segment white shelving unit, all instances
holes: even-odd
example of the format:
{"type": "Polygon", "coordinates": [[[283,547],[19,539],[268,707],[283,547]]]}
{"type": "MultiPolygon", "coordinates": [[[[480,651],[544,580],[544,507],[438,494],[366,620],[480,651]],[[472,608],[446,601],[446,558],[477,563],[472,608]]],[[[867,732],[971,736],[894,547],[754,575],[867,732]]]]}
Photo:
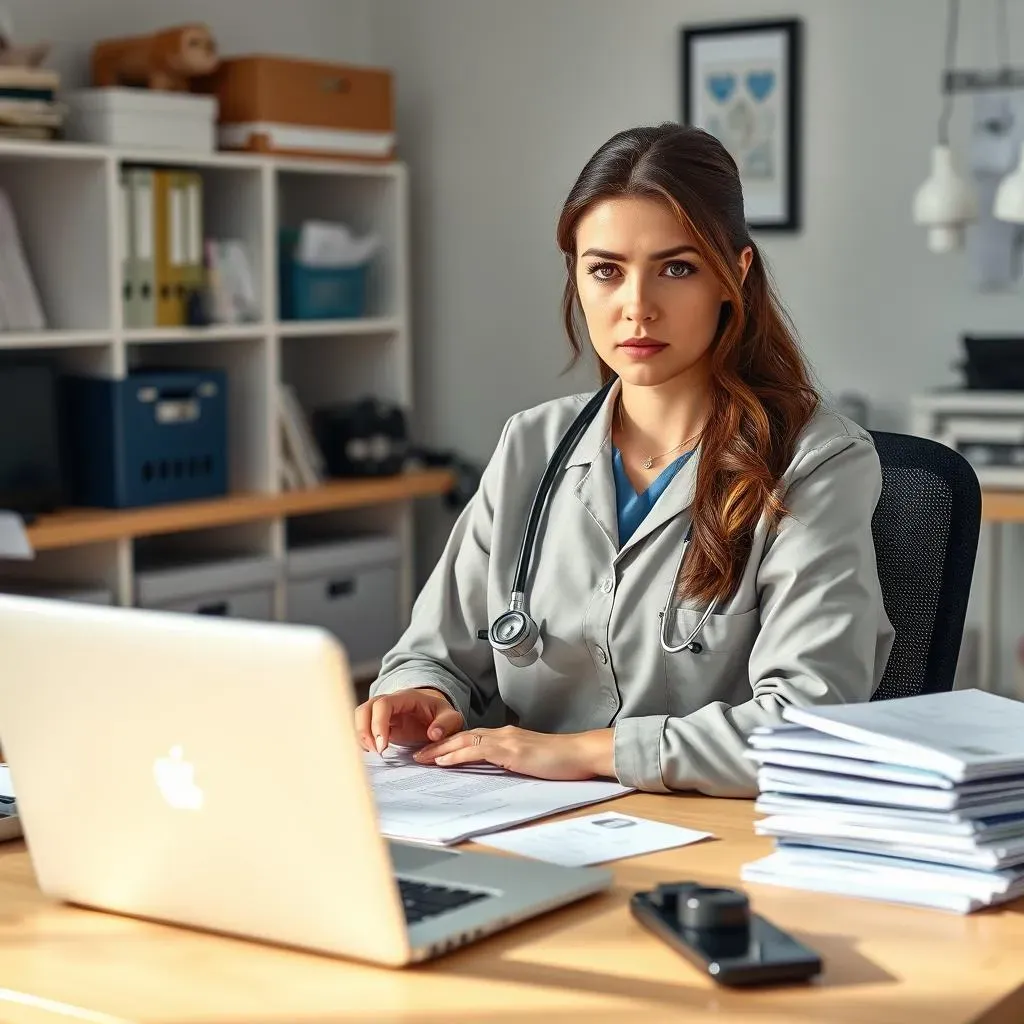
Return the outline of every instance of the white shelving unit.
{"type": "MultiPolygon", "coordinates": [[[[280,379],[292,384],[306,409],[371,393],[413,407],[409,324],[408,178],[404,165],[289,159],[240,154],[198,154],[128,151],[88,145],[0,142],[0,185],[11,197],[27,256],[48,320],[48,331],[0,334],[0,350],[51,358],[59,369],[119,378],[138,366],[169,365],[225,368],[229,378],[230,496],[224,499],[120,511],[70,509],[39,520],[29,531],[38,556],[32,563],[0,561],[0,581],[49,580],[106,586],[122,606],[135,603],[135,568],[142,548],[165,547],[186,556],[269,555],[283,563],[291,530],[306,527],[339,534],[368,529],[398,536],[401,548],[400,597],[403,620],[413,600],[412,500],[447,489],[447,474],[434,472],[376,481],[339,481],[307,492],[280,492],[276,393],[280,379]],[[126,330],[121,316],[119,176],[122,165],[189,167],[202,173],[205,235],[244,239],[256,277],[262,315],[256,324],[126,330]],[[357,232],[376,230],[384,240],[371,277],[367,319],[317,322],[279,321],[276,242],[278,229],[311,218],[344,220],[357,232]]],[[[283,572],[276,599],[278,617],[286,617],[283,572]]]]}

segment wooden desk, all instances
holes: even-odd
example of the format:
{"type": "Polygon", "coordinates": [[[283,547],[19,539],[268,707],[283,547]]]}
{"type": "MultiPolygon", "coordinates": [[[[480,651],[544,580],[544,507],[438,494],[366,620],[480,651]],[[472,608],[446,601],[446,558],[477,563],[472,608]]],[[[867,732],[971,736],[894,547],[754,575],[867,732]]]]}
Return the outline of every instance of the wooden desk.
{"type": "Polygon", "coordinates": [[[414,1021],[424,1024],[528,1021],[547,1024],[710,1019],[778,1024],[854,1022],[858,1024],[976,1022],[1016,1024],[1024,1020],[1024,904],[967,917],[761,886],[747,886],[755,908],[814,947],[826,958],[826,973],[818,984],[757,992],[721,990],[633,921],[625,904],[629,893],[661,881],[694,878],[707,883],[737,884],[740,864],[768,852],[769,842],[752,835],[752,804],[687,796],[667,797],[636,794],[608,805],[620,810],[711,831],[718,839],[617,864],[617,889],[536,920],[419,968],[392,971],[48,903],[36,890],[26,852],[19,843],[0,846],[0,1021],[11,1024],[162,1022],[180,1024],[322,1024],[356,1021],[414,1021]]]}

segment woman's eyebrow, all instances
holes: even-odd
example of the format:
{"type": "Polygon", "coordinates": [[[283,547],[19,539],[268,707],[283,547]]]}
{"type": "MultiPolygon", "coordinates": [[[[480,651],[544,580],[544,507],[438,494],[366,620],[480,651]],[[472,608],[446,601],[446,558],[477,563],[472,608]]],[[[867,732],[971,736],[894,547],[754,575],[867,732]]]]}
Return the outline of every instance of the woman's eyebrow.
{"type": "MultiPolygon", "coordinates": [[[[687,253],[699,254],[699,250],[693,245],[685,244],[652,254],[649,258],[653,260],[659,260],[687,253]]],[[[627,257],[621,254],[596,248],[590,248],[581,254],[581,258],[590,256],[622,262],[626,261],[627,257]]]]}

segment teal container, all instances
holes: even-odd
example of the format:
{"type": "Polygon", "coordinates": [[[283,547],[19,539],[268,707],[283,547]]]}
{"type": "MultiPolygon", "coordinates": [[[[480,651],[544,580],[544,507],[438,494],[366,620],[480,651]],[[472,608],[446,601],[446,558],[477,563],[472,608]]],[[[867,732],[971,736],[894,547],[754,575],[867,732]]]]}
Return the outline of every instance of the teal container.
{"type": "Polygon", "coordinates": [[[285,320],[310,320],[359,318],[367,316],[367,283],[369,264],[346,268],[322,268],[305,266],[295,261],[294,254],[299,234],[297,229],[281,229],[279,233],[279,277],[280,319],[285,320]]]}

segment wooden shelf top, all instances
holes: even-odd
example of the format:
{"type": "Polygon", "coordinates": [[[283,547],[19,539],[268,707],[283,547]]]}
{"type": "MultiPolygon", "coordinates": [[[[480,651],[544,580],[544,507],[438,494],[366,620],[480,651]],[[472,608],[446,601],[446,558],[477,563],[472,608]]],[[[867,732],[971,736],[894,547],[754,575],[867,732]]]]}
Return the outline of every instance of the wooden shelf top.
{"type": "Polygon", "coordinates": [[[447,470],[432,469],[404,473],[394,477],[332,481],[317,488],[277,493],[243,493],[216,499],[121,510],[75,508],[41,517],[27,529],[30,543],[37,551],[253,522],[267,519],[370,506],[446,493],[453,483],[453,475],[447,470]]]}
{"type": "Polygon", "coordinates": [[[1009,491],[983,488],[982,495],[982,517],[984,521],[993,522],[1020,523],[1024,521],[1024,491],[1009,491]]]}

